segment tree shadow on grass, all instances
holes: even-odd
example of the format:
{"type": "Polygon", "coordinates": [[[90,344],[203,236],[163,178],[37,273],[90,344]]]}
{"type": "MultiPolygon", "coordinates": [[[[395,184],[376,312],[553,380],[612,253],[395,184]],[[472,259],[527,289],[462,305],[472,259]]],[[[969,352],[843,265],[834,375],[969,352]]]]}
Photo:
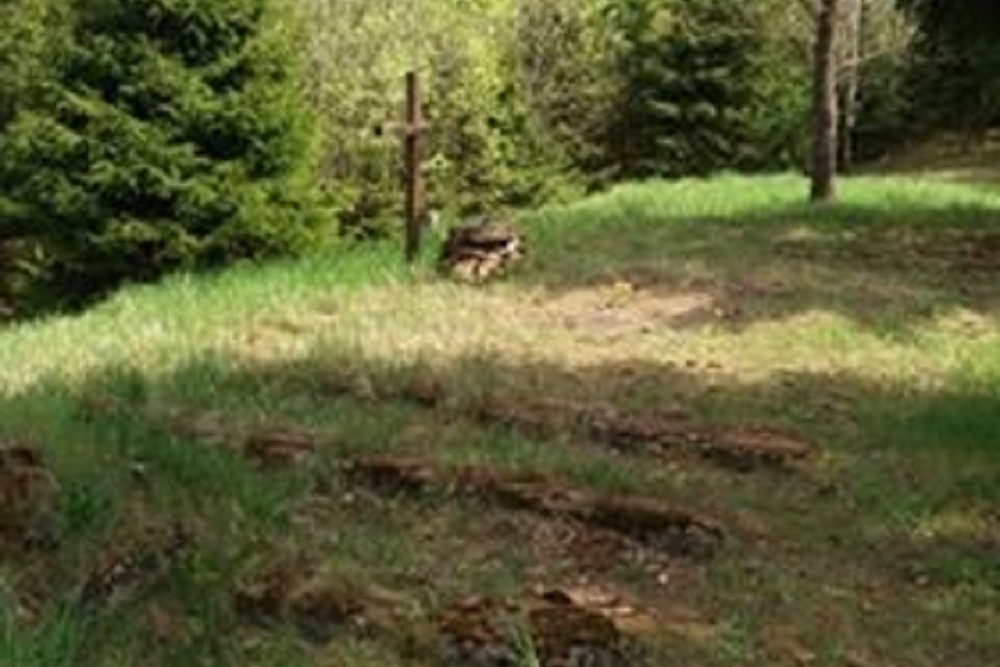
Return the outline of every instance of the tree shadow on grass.
{"type": "MultiPolygon", "coordinates": [[[[846,586],[842,579],[854,566],[897,572],[898,540],[938,513],[1000,503],[1000,392],[990,383],[942,389],[884,385],[849,375],[801,373],[776,375],[756,382],[729,381],[646,360],[570,365],[540,361],[516,363],[480,354],[416,363],[326,351],[298,361],[261,361],[218,352],[158,376],[133,368],[104,369],[72,387],[50,379],[0,401],[0,437],[40,442],[64,491],[78,494],[61,505],[89,517],[91,538],[120,515],[136,496],[158,495],[163,513],[175,508],[218,531],[215,540],[245,557],[286,524],[275,517],[332,472],[326,467],[275,476],[257,471],[242,458],[238,431],[227,430],[226,424],[274,425],[331,433],[326,459],[336,465],[352,458],[387,452],[448,458],[448,447],[482,448],[481,460],[511,466],[513,454],[493,450],[503,439],[450,440],[432,429],[418,445],[399,438],[403,426],[429,414],[445,423],[472,416],[482,399],[500,395],[515,405],[553,399],[648,412],[679,409],[704,422],[769,424],[796,429],[840,463],[816,487],[809,481],[764,475],[708,477],[708,484],[682,487],[676,502],[740,513],[748,503],[771,523],[803,530],[796,556],[774,555],[779,567],[802,567],[820,582],[846,586]],[[200,415],[221,414],[223,427],[201,442],[192,427],[200,415]],[[444,404],[421,401],[412,388],[429,386],[445,395],[444,404]],[[800,561],[821,555],[840,564],[825,575],[823,562],[800,561]],[[745,485],[755,487],[755,497],[739,490],[745,485]],[[164,422],[164,408],[179,410],[164,422]],[[144,481],[135,483],[138,464],[144,481]],[[866,533],[872,525],[887,530],[866,533]]],[[[995,645],[973,626],[941,619],[891,616],[878,617],[903,654],[943,657],[956,640],[986,665],[997,656],[995,645]],[[928,628],[922,642],[903,644],[914,624],[928,628]]],[[[960,543],[947,536],[907,545],[907,562],[962,586],[993,586],[998,574],[988,560],[995,547],[960,543]]],[[[185,603],[213,610],[210,630],[222,644],[236,621],[227,610],[225,578],[210,569],[224,566],[217,556],[196,559],[200,580],[217,599],[191,598],[185,603]]],[[[546,457],[553,447],[571,448],[564,466],[575,467],[592,454],[570,439],[565,442],[540,442],[533,456],[546,457]]],[[[71,591],[81,566],[64,563],[61,584],[71,591]]],[[[149,664],[171,664],[156,648],[149,664]]],[[[853,641],[870,641],[866,624],[853,641]]],[[[638,454],[636,471],[653,466],[638,454]]],[[[501,423],[478,428],[508,429],[501,423]]],[[[683,466],[671,474],[688,475],[683,466]]],[[[722,599],[733,592],[713,592],[722,599]]]]}
{"type": "Polygon", "coordinates": [[[703,293],[712,300],[711,310],[722,314],[723,324],[736,329],[816,311],[837,313],[873,330],[894,335],[903,334],[925,322],[963,310],[990,318],[1000,313],[1000,205],[917,206],[911,202],[882,207],[846,204],[820,209],[803,205],[751,210],[723,217],[692,218],[646,207],[631,208],[626,200],[618,210],[609,205],[607,212],[551,217],[541,215],[530,228],[539,249],[530,268],[514,280],[539,285],[554,295],[624,282],[652,294],[703,293]]]}
{"type": "MultiPolygon", "coordinates": [[[[234,412],[241,421],[258,424],[281,423],[291,417],[337,427],[337,400],[354,400],[367,425],[376,426],[377,437],[390,436],[395,425],[377,427],[380,418],[397,419],[409,410],[446,411],[446,418],[476,418],[482,406],[496,399],[512,406],[560,412],[560,405],[608,407],[624,414],[678,414],[704,424],[765,424],[799,430],[822,449],[863,460],[884,454],[926,465],[925,472],[935,473],[944,462],[980,481],[956,480],[951,492],[1000,503],[1000,429],[1000,388],[987,377],[940,386],[912,386],[901,381],[877,381],[846,373],[777,372],[755,380],[652,362],[647,358],[610,362],[564,364],[539,360],[512,362],[481,354],[415,362],[325,352],[295,361],[267,361],[216,353],[162,375],[148,375],[138,369],[114,368],[95,372],[89,379],[68,387],[50,379],[0,401],[0,438],[33,440],[48,446],[67,467],[82,466],[94,474],[106,461],[112,470],[128,464],[128,451],[158,451],[180,470],[190,462],[170,451],[170,424],[179,425],[174,437],[186,438],[185,421],[194,414],[234,412]],[[149,428],[168,431],[150,437],[149,428]],[[171,417],[173,406],[182,410],[171,417]]],[[[179,483],[203,483],[225,467],[215,452],[208,469],[180,474],[179,483]]],[[[338,428],[351,451],[360,454],[366,449],[365,432],[355,441],[350,433],[338,428]]],[[[127,466],[109,478],[128,479],[127,466]]],[[[372,451],[382,451],[387,443],[371,442],[372,451]]],[[[494,425],[505,426],[501,416],[494,425]]]]}

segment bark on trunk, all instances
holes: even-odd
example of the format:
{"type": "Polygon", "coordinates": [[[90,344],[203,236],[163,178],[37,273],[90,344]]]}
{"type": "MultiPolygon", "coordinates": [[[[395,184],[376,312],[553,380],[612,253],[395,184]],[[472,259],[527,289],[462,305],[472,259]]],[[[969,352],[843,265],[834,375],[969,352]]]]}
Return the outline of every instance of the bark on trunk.
{"type": "Polygon", "coordinates": [[[817,23],[814,60],[813,121],[814,125],[811,174],[812,180],[811,197],[814,202],[832,201],[836,195],[835,185],[838,126],[838,109],[836,71],[837,21],[839,0],[821,0],[817,23]]]}

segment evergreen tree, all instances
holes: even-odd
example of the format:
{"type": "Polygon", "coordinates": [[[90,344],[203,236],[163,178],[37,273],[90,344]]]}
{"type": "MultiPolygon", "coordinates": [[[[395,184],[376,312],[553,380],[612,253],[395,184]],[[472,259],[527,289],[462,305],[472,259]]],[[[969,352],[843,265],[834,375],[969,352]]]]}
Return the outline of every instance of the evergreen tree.
{"type": "Polygon", "coordinates": [[[610,14],[626,44],[621,62],[625,84],[617,123],[609,143],[618,147],[615,159],[629,176],[692,174],[743,166],[750,158],[749,120],[753,104],[757,59],[763,47],[762,33],[755,28],[754,16],[747,3],[730,0],[613,0],[609,5],[610,14]]]}
{"type": "Polygon", "coordinates": [[[172,269],[205,267],[239,259],[255,259],[302,249],[313,239],[318,228],[307,165],[312,135],[298,94],[297,67],[288,38],[272,21],[267,0],[72,0],[68,47],[57,59],[51,77],[35,84],[31,104],[17,112],[0,139],[0,243],[28,244],[45,265],[45,284],[66,301],[80,302],[127,281],[153,279],[172,269]]]}
{"type": "Polygon", "coordinates": [[[47,45],[58,41],[59,3],[55,0],[0,0],[0,101],[0,132],[9,123],[24,104],[30,92],[31,82],[45,73],[46,61],[44,54],[47,45]]]}

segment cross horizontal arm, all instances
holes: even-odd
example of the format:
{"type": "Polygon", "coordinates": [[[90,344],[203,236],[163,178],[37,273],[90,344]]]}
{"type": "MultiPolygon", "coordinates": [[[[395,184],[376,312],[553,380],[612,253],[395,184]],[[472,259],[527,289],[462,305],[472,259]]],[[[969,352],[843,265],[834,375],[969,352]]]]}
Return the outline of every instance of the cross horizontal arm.
{"type": "Polygon", "coordinates": [[[424,121],[416,123],[411,123],[389,122],[375,128],[376,135],[381,136],[388,134],[393,134],[400,137],[418,136],[429,133],[434,127],[430,122],[424,121]]]}

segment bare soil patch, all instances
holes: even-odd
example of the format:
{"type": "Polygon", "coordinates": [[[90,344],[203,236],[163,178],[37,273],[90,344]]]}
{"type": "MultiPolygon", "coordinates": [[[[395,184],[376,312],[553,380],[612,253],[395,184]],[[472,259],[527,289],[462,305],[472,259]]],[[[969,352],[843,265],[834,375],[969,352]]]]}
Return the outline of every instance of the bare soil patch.
{"type": "Polygon", "coordinates": [[[707,325],[719,319],[725,312],[719,308],[717,296],[711,292],[695,290],[671,292],[660,289],[653,290],[639,287],[632,282],[620,281],[604,287],[576,289],[550,298],[539,307],[539,313],[544,319],[583,334],[598,337],[615,337],[632,334],[653,332],[660,329],[685,329],[707,325]]]}
{"type": "Polygon", "coordinates": [[[534,656],[542,667],[560,667],[566,665],[591,665],[605,667],[636,665],[641,659],[641,637],[658,629],[655,617],[620,595],[596,588],[572,588],[568,589],[539,589],[523,600],[506,600],[475,597],[460,601],[440,614],[437,620],[440,653],[445,659],[456,663],[488,667],[523,665],[528,656],[534,656]]]}
{"type": "Polygon", "coordinates": [[[763,425],[745,424],[736,426],[711,429],[703,435],[697,446],[699,453],[704,457],[731,468],[743,471],[751,471],[762,466],[777,468],[790,469],[808,460],[816,451],[815,446],[801,435],[790,430],[763,425]]]}
{"type": "Polygon", "coordinates": [[[247,436],[244,446],[244,454],[264,469],[283,468],[298,465],[306,460],[315,453],[317,446],[317,439],[315,435],[309,432],[281,427],[275,427],[254,432],[247,436]]]}
{"type": "Polygon", "coordinates": [[[136,529],[132,527],[127,534],[121,531],[106,543],[98,552],[83,585],[80,599],[84,604],[93,605],[115,604],[153,586],[171,571],[194,545],[194,534],[187,528],[177,522],[146,520],[136,529]]]}
{"type": "Polygon", "coordinates": [[[492,400],[480,407],[478,416],[482,419],[549,435],[571,431],[624,452],[663,455],[674,452],[690,454],[735,471],[749,472],[762,468],[793,470],[805,463],[817,451],[814,445],[792,431],[764,425],[748,424],[732,426],[713,426],[696,422],[687,415],[672,411],[667,414],[640,414],[624,412],[605,406],[594,407],[589,405],[548,400],[531,403],[492,400]]]}
{"type": "Polygon", "coordinates": [[[791,471],[799,469],[814,456],[818,447],[794,430],[762,424],[743,424],[719,426],[699,422],[682,410],[672,409],[656,413],[638,413],[616,409],[610,405],[561,399],[523,399],[494,394],[471,400],[452,398],[444,383],[429,375],[418,375],[395,387],[366,385],[366,395],[359,396],[355,382],[348,378],[327,378],[327,386],[338,393],[347,393],[356,397],[406,401],[425,408],[448,410],[459,416],[472,417],[481,422],[499,424],[543,437],[558,437],[570,434],[634,454],[666,455],[675,453],[690,455],[736,472],[750,472],[763,468],[791,471]]]}
{"type": "Polygon", "coordinates": [[[416,603],[402,594],[364,583],[358,579],[322,566],[314,559],[301,556],[279,558],[248,573],[237,582],[233,595],[234,609],[248,623],[267,626],[279,623],[291,623],[313,641],[324,643],[343,633],[392,635],[401,630],[416,603]]]}
{"type": "MultiPolygon", "coordinates": [[[[363,400],[405,401],[428,410],[437,410],[489,424],[497,424],[543,438],[560,438],[570,434],[625,453],[666,457],[674,455],[691,456],[731,471],[746,473],[764,469],[799,471],[817,454],[818,447],[795,430],[763,424],[712,425],[701,422],[679,408],[643,413],[620,410],[607,404],[559,399],[526,399],[491,395],[470,399],[454,397],[440,380],[428,375],[418,375],[394,385],[365,382],[363,388],[349,377],[326,378],[328,390],[363,400]]],[[[321,436],[310,431],[281,425],[248,427],[229,422],[221,413],[180,408],[165,408],[151,411],[152,416],[177,434],[208,444],[234,449],[267,470],[293,466],[306,462],[319,448],[321,436]]]]}
{"type": "Polygon", "coordinates": [[[567,665],[626,666],[642,664],[644,642],[662,630],[659,614],[608,586],[537,587],[513,597],[472,596],[428,610],[406,592],[390,591],[318,564],[318,560],[299,555],[277,558],[247,573],[236,583],[232,597],[235,611],[245,622],[266,627],[289,622],[312,641],[324,644],[347,635],[370,637],[392,644],[402,652],[451,664],[478,665],[485,667],[515,667],[532,654],[542,667],[563,667],[567,665]]]}
{"type": "Polygon", "coordinates": [[[19,549],[30,545],[33,537],[43,532],[43,524],[50,514],[56,488],[55,478],[48,469],[38,448],[24,443],[0,443],[0,550],[19,549]]]}
{"type": "Polygon", "coordinates": [[[448,470],[417,460],[393,458],[380,458],[354,463],[353,473],[378,488],[389,491],[439,489],[483,498],[514,509],[525,510],[549,516],[574,519],[593,526],[613,531],[621,535],[675,555],[700,559],[711,557],[725,541],[725,532],[720,524],[708,518],[644,497],[602,494],[556,482],[534,475],[514,475],[485,468],[467,468],[448,470]]]}

